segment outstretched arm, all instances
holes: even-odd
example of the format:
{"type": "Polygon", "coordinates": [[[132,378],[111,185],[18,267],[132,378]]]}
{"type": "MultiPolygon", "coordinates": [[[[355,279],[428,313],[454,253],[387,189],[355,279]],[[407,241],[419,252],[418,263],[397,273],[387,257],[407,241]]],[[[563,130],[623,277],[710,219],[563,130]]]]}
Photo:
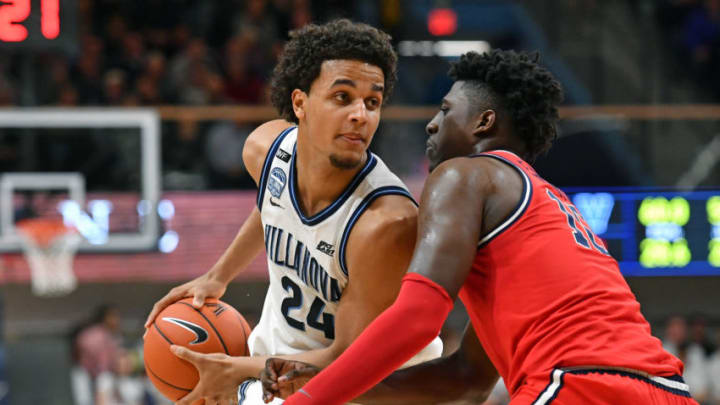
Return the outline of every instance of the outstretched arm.
{"type": "Polygon", "coordinates": [[[434,170],[426,183],[419,215],[418,239],[408,275],[406,275],[396,302],[371,324],[355,342],[332,364],[286,401],[286,405],[307,404],[338,405],[348,402],[379,382],[425,346],[437,335],[454,301],[470,270],[476,251],[481,232],[484,204],[491,191],[487,171],[466,157],[447,161],[434,170]]]}
{"type": "MultiPolygon", "coordinates": [[[[436,359],[404,369],[396,371],[363,395],[353,400],[356,403],[371,405],[408,405],[437,404],[464,399],[479,403],[485,401],[496,383],[499,376],[480,343],[473,328],[469,325],[466,329],[461,346],[450,356],[436,359]]],[[[308,364],[275,358],[268,361],[265,369],[261,375],[265,399],[270,400],[275,397],[285,398],[300,389],[309,379],[318,374],[321,370],[308,364]]]]}
{"type": "Polygon", "coordinates": [[[476,335],[472,325],[467,325],[461,346],[450,356],[436,359],[394,372],[380,383],[353,402],[369,405],[406,405],[437,404],[464,399],[479,403],[486,400],[499,378],[497,371],[489,359],[476,335]]]}

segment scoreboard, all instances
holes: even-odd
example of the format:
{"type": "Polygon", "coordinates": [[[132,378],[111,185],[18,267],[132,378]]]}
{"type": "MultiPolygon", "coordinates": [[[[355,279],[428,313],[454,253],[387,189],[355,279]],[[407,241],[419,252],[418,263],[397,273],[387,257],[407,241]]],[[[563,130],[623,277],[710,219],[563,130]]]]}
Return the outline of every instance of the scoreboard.
{"type": "Polygon", "coordinates": [[[671,190],[616,188],[599,190],[564,189],[567,194],[596,234],[605,241],[610,253],[619,263],[622,273],[626,276],[681,276],[720,275],[720,190],[708,190],[685,192],[671,190]]]}
{"type": "Polygon", "coordinates": [[[33,50],[56,49],[72,52],[76,51],[77,45],[77,9],[76,0],[0,0],[0,47],[4,48],[33,50]]]}

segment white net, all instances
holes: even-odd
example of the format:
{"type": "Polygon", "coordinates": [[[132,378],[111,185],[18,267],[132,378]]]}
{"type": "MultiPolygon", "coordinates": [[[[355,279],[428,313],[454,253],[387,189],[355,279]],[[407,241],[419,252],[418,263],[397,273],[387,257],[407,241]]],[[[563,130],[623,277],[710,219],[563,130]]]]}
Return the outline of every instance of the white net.
{"type": "Polygon", "coordinates": [[[24,254],[31,270],[31,281],[32,291],[35,295],[45,297],[53,297],[65,295],[73,291],[77,285],[77,279],[73,270],[73,260],[79,246],[83,239],[77,232],[71,229],[66,229],[49,238],[43,238],[32,230],[20,227],[20,231],[24,254]]]}

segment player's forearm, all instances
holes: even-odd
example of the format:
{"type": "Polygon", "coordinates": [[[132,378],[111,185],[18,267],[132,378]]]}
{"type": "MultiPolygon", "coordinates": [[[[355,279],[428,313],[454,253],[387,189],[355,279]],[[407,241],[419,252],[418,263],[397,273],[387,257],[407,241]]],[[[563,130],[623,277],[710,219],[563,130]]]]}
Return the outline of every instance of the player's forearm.
{"type": "Polygon", "coordinates": [[[387,404],[402,405],[440,404],[446,402],[464,399],[471,399],[479,403],[485,400],[497,379],[496,375],[486,376],[487,383],[478,383],[476,371],[461,358],[460,351],[450,356],[436,359],[404,369],[396,371],[353,402],[368,405],[383,405],[387,404]]]}
{"type": "Polygon", "coordinates": [[[416,274],[409,274],[405,278],[399,295],[395,303],[375,320],[339,358],[314,378],[300,391],[288,398],[285,405],[309,404],[324,405],[343,404],[357,397],[389,375],[429,343],[436,336],[452,306],[452,302],[445,290],[430,280],[416,274]],[[403,330],[397,330],[397,325],[407,325],[403,330]]]}
{"type": "Polygon", "coordinates": [[[236,374],[243,377],[247,377],[258,378],[260,374],[265,368],[266,361],[272,357],[303,362],[321,368],[326,366],[336,359],[339,354],[335,352],[332,348],[324,348],[302,352],[292,355],[257,356],[245,357],[238,357],[234,359],[237,370],[236,374]]]}
{"type": "Polygon", "coordinates": [[[326,348],[302,352],[292,355],[286,355],[272,356],[290,360],[298,361],[309,364],[321,368],[325,368],[335,360],[342,352],[342,351],[331,346],[326,348]]]}
{"type": "Polygon", "coordinates": [[[208,273],[209,277],[227,284],[236,276],[248,267],[248,266],[263,249],[263,229],[259,210],[255,207],[238,232],[234,239],[226,250],[216,263],[208,273]]]}

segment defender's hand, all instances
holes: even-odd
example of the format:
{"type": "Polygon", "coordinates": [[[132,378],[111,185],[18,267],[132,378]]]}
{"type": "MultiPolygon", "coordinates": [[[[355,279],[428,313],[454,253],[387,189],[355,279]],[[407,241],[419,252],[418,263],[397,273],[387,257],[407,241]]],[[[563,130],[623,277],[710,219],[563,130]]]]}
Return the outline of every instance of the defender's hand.
{"type": "Polygon", "coordinates": [[[155,303],[150,314],[147,318],[144,327],[147,329],[152,323],[157,315],[165,308],[171,304],[185,297],[194,297],[192,305],[196,308],[201,308],[206,298],[220,298],[226,290],[227,285],[206,274],[172,289],[165,296],[155,303]]]}
{"type": "Polygon", "coordinates": [[[201,399],[205,400],[205,405],[237,405],[237,388],[243,379],[236,371],[233,366],[232,357],[220,353],[204,354],[192,351],[184,347],[174,345],[170,348],[176,356],[191,363],[199,371],[199,381],[193,390],[176,403],[176,405],[193,405],[201,399]]]}
{"type": "Polygon", "coordinates": [[[307,363],[277,358],[271,358],[266,361],[265,368],[261,373],[259,377],[262,383],[263,389],[263,400],[268,403],[277,397],[285,399],[306,384],[311,378],[319,373],[321,369],[313,365],[307,363]]]}

